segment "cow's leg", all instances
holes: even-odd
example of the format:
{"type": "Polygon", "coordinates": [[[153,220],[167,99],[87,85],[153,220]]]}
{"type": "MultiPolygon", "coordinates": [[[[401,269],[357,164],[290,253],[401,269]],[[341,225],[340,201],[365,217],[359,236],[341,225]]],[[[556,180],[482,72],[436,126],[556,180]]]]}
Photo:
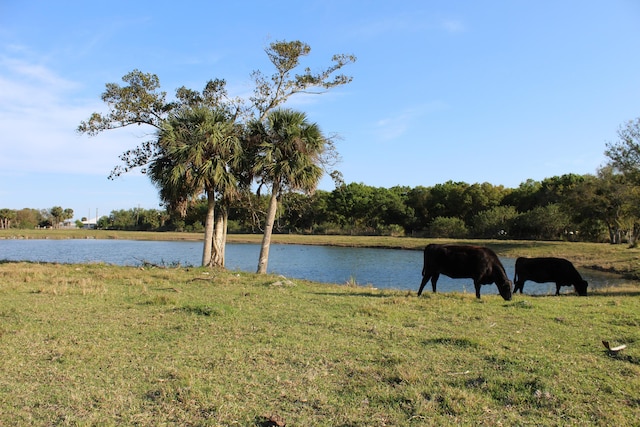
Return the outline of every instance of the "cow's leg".
{"type": "Polygon", "coordinates": [[[523,291],[524,281],[522,280],[519,281],[514,281],[514,290],[513,292],[514,294],[518,292],[518,289],[522,295],[523,291]]]}
{"type": "Polygon", "coordinates": [[[419,288],[418,295],[419,296],[420,296],[422,292],[424,287],[429,280],[432,276],[433,275],[426,273],[428,274],[423,274],[423,278],[419,288]]]}
{"type": "Polygon", "coordinates": [[[482,285],[479,283],[474,281],[474,283],[476,294],[476,298],[479,299],[481,298],[480,294],[480,290],[482,285]]]}
{"type": "Polygon", "coordinates": [[[432,285],[432,290],[434,294],[436,291],[436,285],[439,278],[439,273],[437,272],[433,274],[431,279],[432,285]]]}
{"type": "Polygon", "coordinates": [[[562,285],[560,283],[556,283],[556,291],[555,295],[558,296],[560,295],[560,290],[562,285]]]}

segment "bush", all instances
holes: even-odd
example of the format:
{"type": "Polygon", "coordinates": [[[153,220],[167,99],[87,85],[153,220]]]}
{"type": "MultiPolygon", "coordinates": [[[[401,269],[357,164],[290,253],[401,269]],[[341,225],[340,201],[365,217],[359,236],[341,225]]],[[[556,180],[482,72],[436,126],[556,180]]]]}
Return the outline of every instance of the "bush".
{"type": "Polygon", "coordinates": [[[196,222],[192,224],[186,225],[185,230],[185,231],[190,232],[198,232],[196,233],[204,232],[204,225],[200,222],[196,222]]]}
{"type": "Polygon", "coordinates": [[[516,237],[537,240],[548,240],[561,239],[563,235],[564,230],[571,229],[570,222],[567,214],[562,211],[558,204],[550,204],[543,207],[536,207],[531,210],[521,214],[513,220],[511,231],[516,237]]]}
{"type": "Polygon", "coordinates": [[[379,235],[383,236],[402,237],[405,235],[405,231],[403,227],[397,224],[390,224],[392,225],[384,226],[380,226],[377,231],[379,235]]]}
{"type": "Polygon", "coordinates": [[[428,235],[431,237],[463,238],[468,236],[468,230],[466,225],[462,219],[454,217],[436,217],[431,223],[428,228],[428,235]]]}
{"type": "Polygon", "coordinates": [[[474,237],[489,238],[494,238],[510,234],[510,224],[515,217],[519,216],[514,206],[497,206],[497,207],[479,212],[472,218],[472,232],[474,237]]]}

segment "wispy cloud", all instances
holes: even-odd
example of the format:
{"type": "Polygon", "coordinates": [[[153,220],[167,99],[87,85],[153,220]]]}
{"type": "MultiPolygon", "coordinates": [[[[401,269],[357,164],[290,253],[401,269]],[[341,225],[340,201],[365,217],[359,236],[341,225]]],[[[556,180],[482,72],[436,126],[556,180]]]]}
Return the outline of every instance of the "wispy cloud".
{"type": "Polygon", "coordinates": [[[52,71],[41,65],[27,62],[23,60],[4,56],[0,56],[0,111],[23,109],[29,107],[37,107],[44,103],[51,102],[63,92],[74,89],[78,85],[56,75],[52,71]]]}
{"type": "Polygon", "coordinates": [[[353,28],[352,32],[360,37],[371,38],[386,34],[391,32],[404,31],[408,30],[408,23],[406,18],[400,17],[388,17],[384,19],[372,21],[353,28]]]}
{"type": "Polygon", "coordinates": [[[131,131],[94,138],[81,137],[76,134],[75,130],[81,120],[87,119],[93,111],[103,110],[104,106],[95,101],[88,103],[77,97],[78,83],[61,77],[46,66],[19,58],[0,56],[0,138],[3,148],[3,153],[0,157],[0,168],[6,171],[33,172],[58,172],[106,174],[117,161],[117,157],[125,148],[131,148],[140,142],[139,138],[131,135],[131,131]]]}
{"type": "Polygon", "coordinates": [[[57,76],[45,67],[37,64],[31,64],[18,60],[3,58],[2,63],[5,66],[14,73],[21,76],[26,80],[30,80],[44,85],[63,86],[61,87],[69,86],[71,83],[57,76]]]}
{"type": "Polygon", "coordinates": [[[356,25],[350,29],[352,35],[362,38],[373,38],[390,34],[395,34],[420,33],[428,31],[443,31],[447,33],[459,33],[467,31],[467,27],[462,20],[449,18],[443,19],[439,19],[433,16],[428,16],[420,11],[416,11],[412,14],[390,15],[380,19],[363,21],[360,25],[356,25]]]}
{"type": "Polygon", "coordinates": [[[450,33],[458,33],[465,32],[467,29],[465,25],[462,21],[450,19],[446,19],[441,22],[441,28],[450,33]]]}
{"type": "Polygon", "coordinates": [[[393,141],[400,138],[411,130],[421,118],[436,111],[439,111],[447,108],[446,104],[439,101],[435,101],[430,103],[420,105],[405,109],[387,117],[378,120],[375,124],[375,134],[378,140],[384,142],[393,141]]]}

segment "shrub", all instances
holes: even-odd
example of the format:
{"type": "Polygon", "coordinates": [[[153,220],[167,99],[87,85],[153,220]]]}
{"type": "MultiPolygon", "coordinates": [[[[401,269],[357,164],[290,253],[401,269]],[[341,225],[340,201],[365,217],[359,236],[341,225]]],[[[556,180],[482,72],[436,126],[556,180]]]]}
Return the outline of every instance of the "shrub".
{"type": "Polygon", "coordinates": [[[428,228],[428,235],[432,237],[465,238],[468,234],[468,230],[463,220],[455,217],[436,217],[431,223],[428,228]]]}

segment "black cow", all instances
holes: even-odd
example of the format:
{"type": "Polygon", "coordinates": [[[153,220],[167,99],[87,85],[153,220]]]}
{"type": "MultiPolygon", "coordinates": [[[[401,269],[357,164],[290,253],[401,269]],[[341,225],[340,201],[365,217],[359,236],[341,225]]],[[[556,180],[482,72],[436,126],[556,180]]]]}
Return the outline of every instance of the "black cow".
{"type": "Polygon", "coordinates": [[[535,258],[528,258],[520,257],[516,259],[514,282],[515,284],[514,293],[518,291],[523,292],[523,288],[525,281],[530,280],[539,283],[552,282],[556,282],[556,295],[559,295],[561,286],[568,286],[573,285],[577,293],[581,296],[586,296],[588,283],[581,276],[570,261],[562,258],[549,257],[535,258]]]}
{"type": "Polygon", "coordinates": [[[473,279],[477,298],[480,298],[480,291],[481,285],[495,283],[501,296],[508,301],[512,296],[512,282],[508,279],[503,266],[496,254],[489,248],[477,246],[429,244],[424,251],[424,265],[422,273],[423,277],[417,296],[420,296],[426,283],[431,279],[433,292],[436,292],[436,283],[441,273],[452,278],[469,278],[473,279]]]}

